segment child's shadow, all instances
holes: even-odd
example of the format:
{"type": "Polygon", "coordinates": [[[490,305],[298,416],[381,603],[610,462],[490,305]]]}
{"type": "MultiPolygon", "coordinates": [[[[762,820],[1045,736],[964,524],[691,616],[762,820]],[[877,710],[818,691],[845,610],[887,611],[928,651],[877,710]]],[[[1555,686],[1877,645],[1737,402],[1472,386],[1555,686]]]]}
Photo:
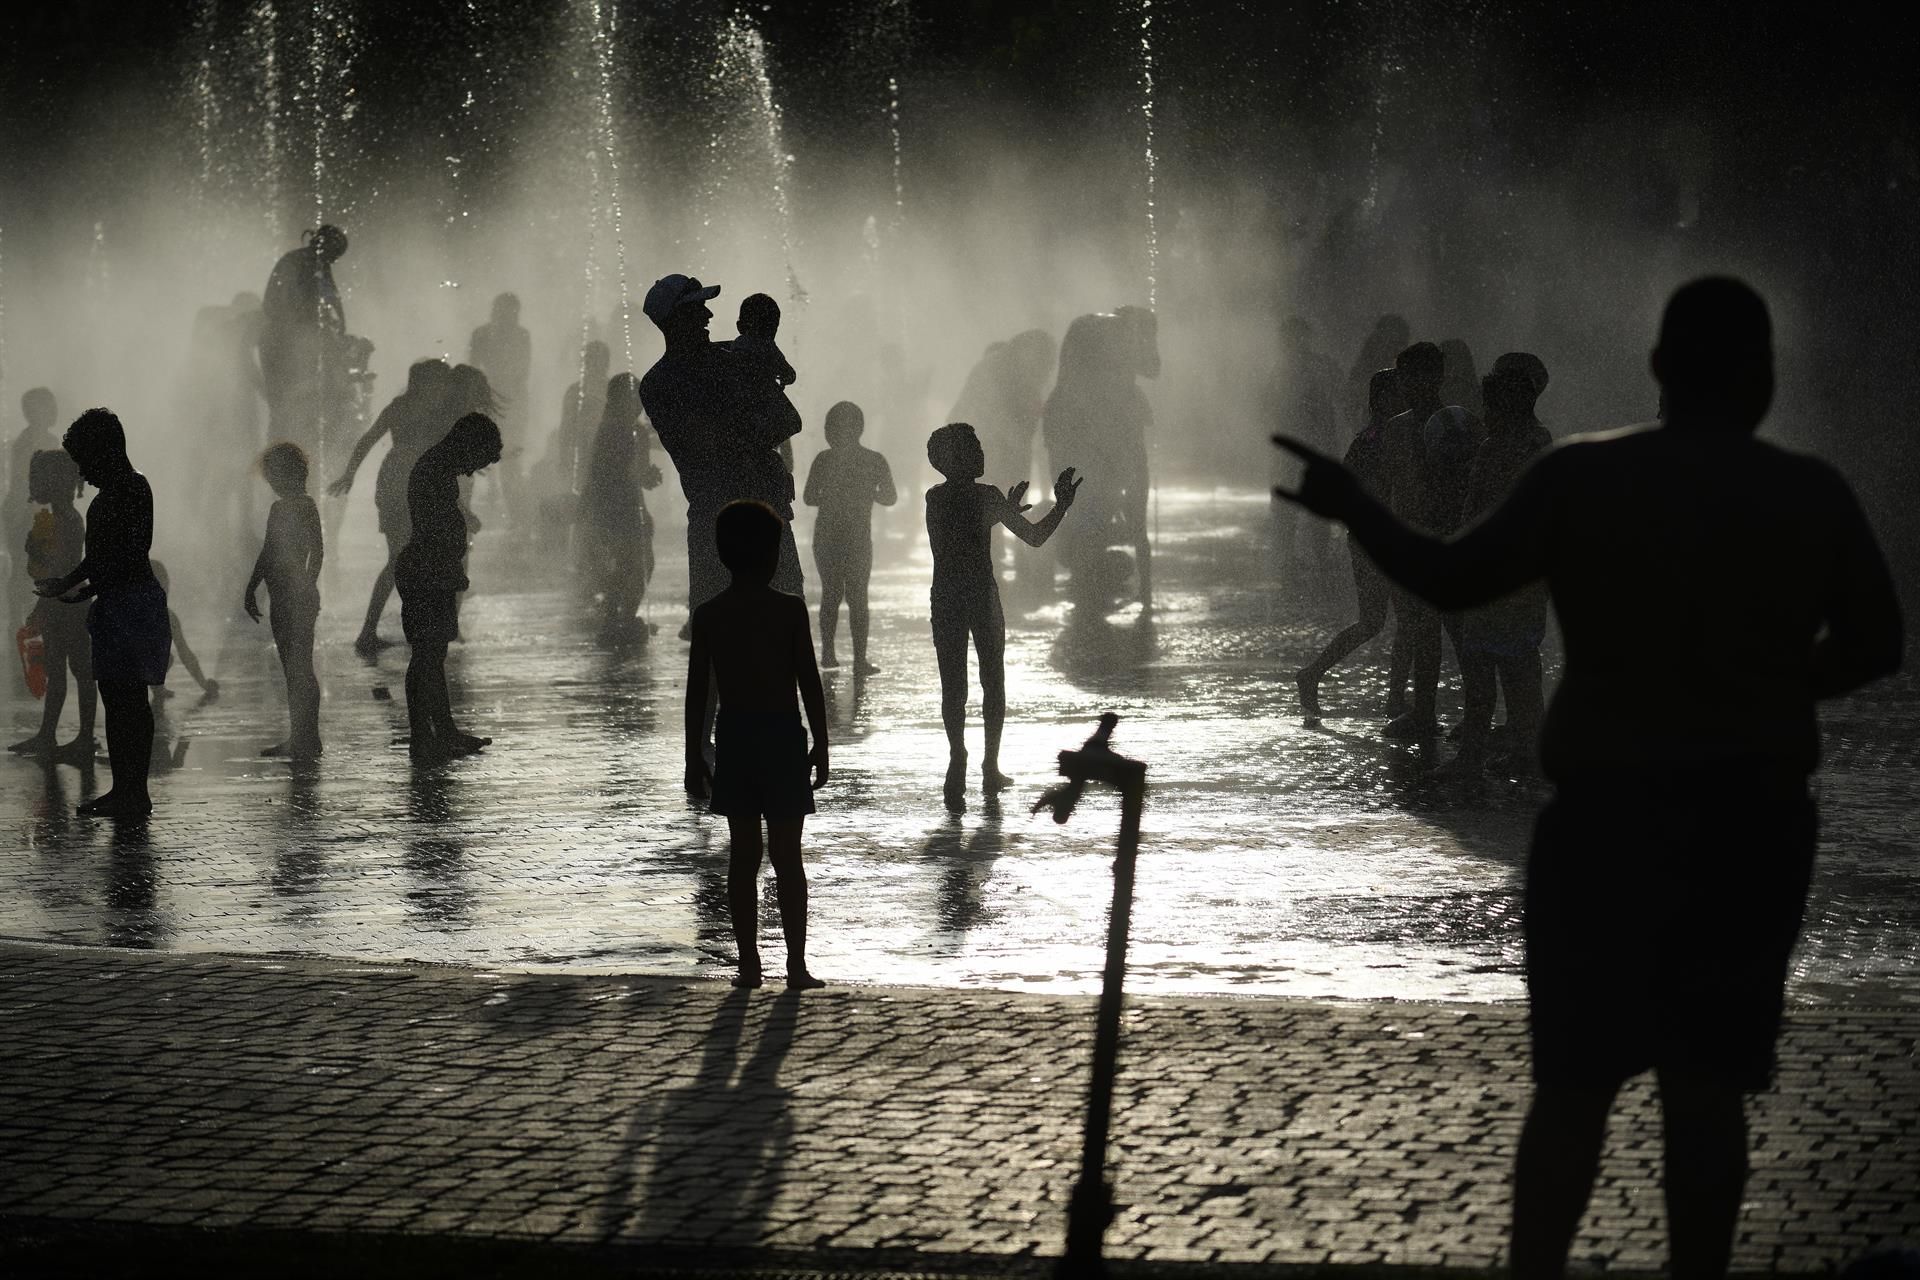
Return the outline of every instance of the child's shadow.
{"type": "Polygon", "coordinates": [[[1094,692],[1135,692],[1145,683],[1145,669],[1157,655],[1157,633],[1151,614],[1143,613],[1130,623],[1116,624],[1096,610],[1075,607],[1069,611],[1066,623],[1054,640],[1049,653],[1049,664],[1078,687],[1094,692]]]}
{"type": "Polygon", "coordinates": [[[999,797],[988,797],[982,807],[980,821],[969,831],[957,815],[949,817],[930,832],[920,848],[923,857],[944,864],[936,896],[936,925],[941,932],[953,936],[955,941],[970,930],[989,921],[993,914],[984,903],[985,891],[996,861],[1006,850],[999,797]]]}

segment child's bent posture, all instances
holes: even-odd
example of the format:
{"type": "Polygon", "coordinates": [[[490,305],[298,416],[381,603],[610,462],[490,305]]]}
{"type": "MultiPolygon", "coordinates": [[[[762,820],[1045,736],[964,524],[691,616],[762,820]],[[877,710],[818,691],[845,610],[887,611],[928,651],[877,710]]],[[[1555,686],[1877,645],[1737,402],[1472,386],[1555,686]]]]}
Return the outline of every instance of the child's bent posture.
{"type": "MultiPolygon", "coordinates": [[[[44,637],[47,681],[41,726],[34,735],[10,746],[13,753],[52,757],[78,766],[93,761],[96,693],[86,621],[89,606],[49,598],[37,600],[29,619],[44,637]],[[80,729],[73,742],[59,747],[55,738],[65,704],[69,668],[75,681],[80,729]]],[[[74,504],[80,488],[80,474],[72,459],[59,448],[31,453],[26,487],[28,501],[48,508],[33,515],[24,544],[28,581],[33,582],[70,573],[84,558],[85,522],[74,504]]]]}
{"type": "Polygon", "coordinates": [[[872,564],[871,512],[874,505],[893,506],[898,496],[886,457],[857,443],[865,425],[863,411],[851,401],[841,401],[829,409],[824,426],[829,448],[815,457],[806,481],[804,503],[820,508],[813,535],[813,554],[821,582],[820,627],[820,666],[838,667],[834,639],[841,600],[846,602],[852,638],[855,669],[862,676],[879,670],[866,660],[869,627],[868,588],[872,564]]]}
{"type": "Polygon", "coordinates": [[[1080,483],[1071,467],[1060,473],[1054,485],[1055,506],[1037,523],[1024,517],[1027,482],[1020,481],[1004,493],[977,480],[985,471],[985,455],[971,424],[953,423],[934,431],[928,441],[928,460],[945,479],[926,493],[927,524],[933,560],[931,603],[933,637],[940,675],[942,718],[951,753],[943,793],[949,810],[964,811],[966,754],[963,726],[967,693],[966,650],[970,635],[979,658],[985,726],[985,754],[982,763],[983,792],[989,796],[1011,785],[1011,779],[999,771],[999,752],[1005,713],[1004,669],[1005,627],[991,550],[991,530],[1002,523],[1026,544],[1037,547],[1047,542],[1073,503],[1080,483]]]}
{"type": "Polygon", "coordinates": [[[693,612],[686,710],[686,789],[696,799],[711,793],[711,810],[728,818],[730,835],[728,902],[740,958],[736,987],[759,987],[763,981],[757,929],[763,817],[766,824],[766,849],[776,875],[779,910],[787,948],[788,989],[814,989],[825,985],[808,971],[805,958],[808,888],[800,850],[804,817],[815,810],[810,791],[827,781],[828,757],[825,704],[804,599],[771,588],[784,530],[780,517],[764,503],[740,500],[721,509],[714,532],[720,559],[733,575],[731,585],[693,612]],[[710,778],[705,759],[709,671],[717,686],[716,770],[710,778]],[[807,727],[803,729],[795,693],[805,708],[807,727]]]}
{"type": "Polygon", "coordinates": [[[411,649],[406,681],[411,755],[415,763],[430,765],[482,750],[492,740],[462,732],[453,721],[444,668],[448,647],[458,634],[457,595],[468,587],[464,566],[470,529],[460,506],[458,480],[500,460],[502,447],[498,426],[483,413],[470,413],[457,420],[443,440],[424,451],[412,469],[407,485],[410,537],[394,562],[394,583],[401,597],[403,630],[411,649]]]}
{"type": "Polygon", "coordinates": [[[270,595],[270,623],[286,682],[291,733],[285,742],[263,750],[262,755],[312,759],[322,752],[318,723],[319,683],[313,667],[314,633],[320,605],[318,582],[323,556],[323,534],[318,508],[307,492],[308,460],[297,444],[285,442],[270,447],[261,458],[261,471],[277,497],[269,513],[266,536],[245,590],[244,608],[256,624],[261,619],[255,591],[264,582],[270,595]]]}

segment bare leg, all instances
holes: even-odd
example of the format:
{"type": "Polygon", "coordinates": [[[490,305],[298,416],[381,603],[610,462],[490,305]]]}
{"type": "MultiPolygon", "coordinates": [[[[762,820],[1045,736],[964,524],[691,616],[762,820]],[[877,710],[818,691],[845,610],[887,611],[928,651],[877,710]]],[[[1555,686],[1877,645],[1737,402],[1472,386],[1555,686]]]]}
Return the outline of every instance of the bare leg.
{"type": "Polygon", "coordinates": [[[377,628],[394,588],[392,564],[390,559],[382,568],[373,583],[361,631],[355,642],[355,649],[362,652],[373,651],[386,646],[377,633],[377,628]]]}
{"type": "Polygon", "coordinates": [[[1515,1280],[1555,1280],[1564,1274],[1572,1240],[1587,1206],[1597,1171],[1615,1089],[1538,1085],[1522,1131],[1515,1167],[1510,1266],[1515,1280]]]}
{"type": "Polygon", "coordinates": [[[1748,1170],[1746,1149],[1747,1131],[1741,1094],[1726,1085],[1661,1069],[1657,1076],[1664,1123],[1665,1199],[1669,1220],[1671,1273],[1677,1280],[1716,1279],[1726,1276],[1748,1170]]]}
{"type": "Polygon", "coordinates": [[[452,744],[441,737],[442,728],[436,706],[436,696],[444,697],[445,684],[444,663],[447,650],[446,643],[428,643],[414,644],[411,652],[405,679],[412,756],[417,763],[438,763],[452,755],[452,744]]]}
{"type": "Polygon", "coordinates": [[[778,902],[787,953],[787,984],[790,989],[817,989],[826,984],[811,974],[806,963],[806,941],[808,917],[808,883],[802,859],[801,847],[804,816],[787,819],[769,819],[767,823],[768,852],[775,873],[778,902]]]}
{"type": "Polygon", "coordinates": [[[848,574],[845,588],[849,623],[852,639],[855,668],[860,674],[872,674],[879,669],[867,661],[870,617],[868,595],[871,555],[870,551],[864,562],[855,566],[854,570],[848,574]]]}
{"type": "Polygon", "coordinates": [[[821,600],[819,608],[819,629],[821,645],[820,666],[827,668],[839,666],[834,642],[839,611],[845,591],[845,576],[837,551],[831,552],[824,550],[816,552],[816,565],[821,580],[821,600]]]}
{"type": "Polygon", "coordinates": [[[730,841],[727,889],[730,914],[739,960],[739,971],[732,985],[746,989],[762,985],[762,965],[757,943],[757,922],[759,899],[759,872],[762,856],[762,837],[761,820],[758,815],[746,816],[728,815],[730,841]]]}
{"type": "Polygon", "coordinates": [[[996,588],[988,615],[975,624],[974,638],[980,669],[983,694],[983,715],[985,723],[985,747],[982,765],[983,791],[991,795],[1012,785],[1012,779],[999,770],[999,756],[1005,717],[1005,675],[1004,670],[1005,624],[996,588]]]}
{"type": "Polygon", "coordinates": [[[966,752],[964,731],[965,713],[968,689],[966,668],[968,630],[963,610],[935,610],[932,625],[941,686],[941,710],[943,727],[949,744],[949,762],[944,787],[945,801],[949,809],[964,809],[966,752]]]}

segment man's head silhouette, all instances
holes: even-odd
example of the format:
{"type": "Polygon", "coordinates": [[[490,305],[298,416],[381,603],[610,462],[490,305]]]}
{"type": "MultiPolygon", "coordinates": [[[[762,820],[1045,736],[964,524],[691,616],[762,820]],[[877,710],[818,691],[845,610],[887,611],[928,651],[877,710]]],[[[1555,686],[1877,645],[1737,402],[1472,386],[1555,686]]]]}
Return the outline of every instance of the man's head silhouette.
{"type": "Polygon", "coordinates": [[[1402,392],[1410,407],[1417,408],[1433,405],[1437,401],[1445,373],[1444,357],[1439,347],[1432,342],[1417,342],[1400,352],[1395,362],[1402,392]]]}
{"type": "Polygon", "coordinates": [[[672,273],[659,279],[649,288],[642,305],[642,310],[671,342],[704,334],[713,314],[705,304],[720,293],[720,286],[705,286],[696,278],[672,273]]]}
{"type": "Polygon", "coordinates": [[[1662,389],[1663,415],[1669,421],[1747,431],[1757,427],[1769,408],[1774,388],[1770,317],[1763,299],[1746,283],[1730,277],[1704,277],[1681,287],[1670,299],[1664,312],[1658,344],[1651,354],[1650,366],[1662,389]]]}
{"type": "Polygon", "coordinates": [[[308,234],[307,243],[320,261],[329,264],[337,260],[347,252],[349,242],[345,233],[338,227],[331,224],[323,224],[308,234]]]}

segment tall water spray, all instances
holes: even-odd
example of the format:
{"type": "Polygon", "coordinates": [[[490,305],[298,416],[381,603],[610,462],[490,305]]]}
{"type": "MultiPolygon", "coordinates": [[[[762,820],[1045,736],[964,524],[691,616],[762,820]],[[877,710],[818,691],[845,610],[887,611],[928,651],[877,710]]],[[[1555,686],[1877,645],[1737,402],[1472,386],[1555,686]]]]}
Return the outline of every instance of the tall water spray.
{"type": "Polygon", "coordinates": [[[1154,310],[1157,299],[1159,252],[1157,237],[1157,159],[1155,151],[1155,66],[1152,40],[1153,0],[1138,0],[1138,78],[1141,97],[1141,110],[1144,126],[1144,152],[1146,281],[1147,307],[1154,310]]]}
{"type": "Polygon", "coordinates": [[[774,218],[791,303],[804,308],[809,296],[798,279],[794,258],[795,241],[788,180],[793,159],[786,149],[781,112],[768,71],[765,42],[761,32],[743,12],[736,12],[724,25],[714,77],[723,86],[732,86],[745,94],[756,146],[763,149],[768,168],[768,198],[774,218]]]}
{"type": "Polygon", "coordinates": [[[279,16],[273,0],[260,0],[248,10],[242,41],[249,53],[247,64],[254,77],[252,109],[257,119],[262,151],[259,198],[268,236],[277,245],[283,238],[280,173],[281,161],[281,76],[279,58],[279,16]]]}
{"type": "Polygon", "coordinates": [[[584,348],[592,333],[594,311],[598,304],[599,223],[603,215],[609,216],[614,242],[624,367],[630,369],[633,363],[631,293],[625,236],[615,97],[615,40],[619,18],[616,0],[577,0],[574,10],[587,35],[587,53],[592,79],[592,92],[587,124],[587,158],[591,199],[588,209],[584,279],[585,298],[582,314],[582,367],[584,380],[584,348]]]}

